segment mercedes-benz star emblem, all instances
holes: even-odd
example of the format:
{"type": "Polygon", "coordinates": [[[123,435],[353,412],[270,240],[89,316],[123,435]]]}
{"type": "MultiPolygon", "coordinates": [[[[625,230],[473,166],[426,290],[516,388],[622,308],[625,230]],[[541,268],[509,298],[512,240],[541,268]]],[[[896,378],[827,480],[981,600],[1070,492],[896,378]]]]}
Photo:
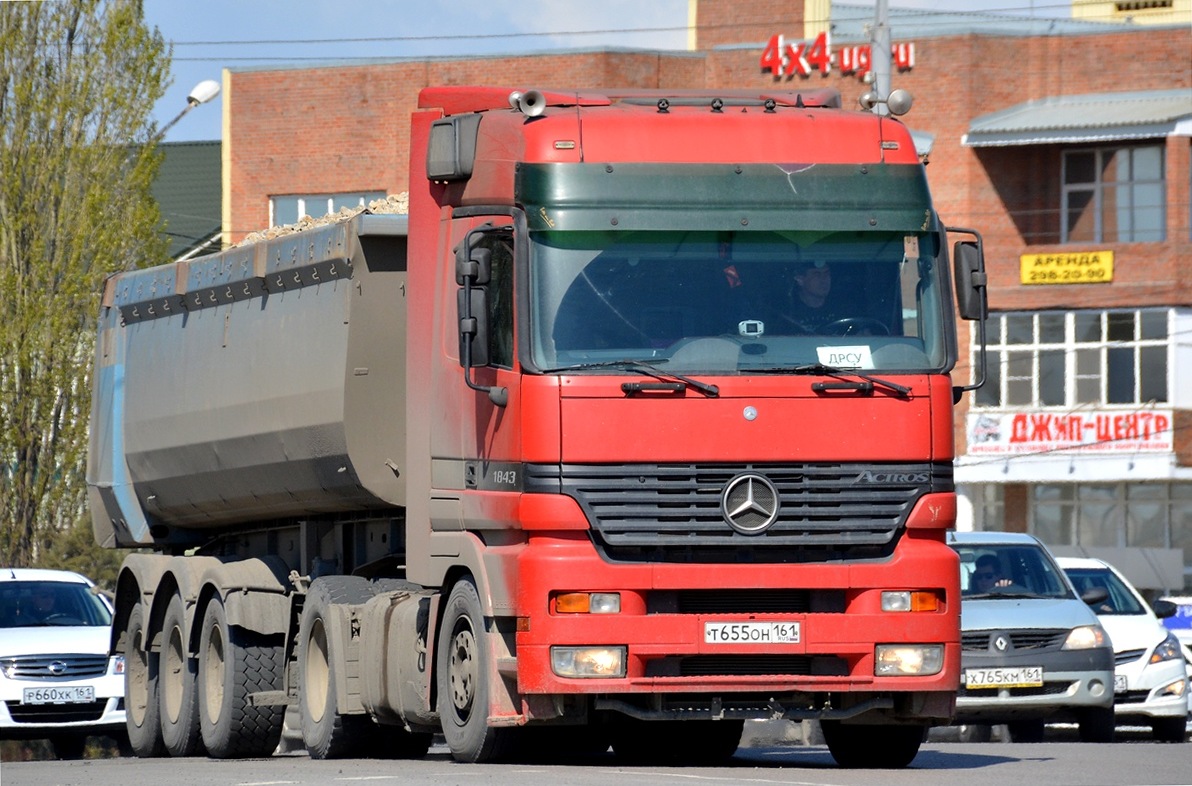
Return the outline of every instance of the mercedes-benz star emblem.
{"type": "Polygon", "coordinates": [[[777,518],[779,510],[779,494],[773,483],[763,476],[757,474],[747,473],[735,477],[725,486],[721,499],[721,512],[727,523],[735,530],[746,535],[755,535],[760,534],[770,527],[777,518]]]}

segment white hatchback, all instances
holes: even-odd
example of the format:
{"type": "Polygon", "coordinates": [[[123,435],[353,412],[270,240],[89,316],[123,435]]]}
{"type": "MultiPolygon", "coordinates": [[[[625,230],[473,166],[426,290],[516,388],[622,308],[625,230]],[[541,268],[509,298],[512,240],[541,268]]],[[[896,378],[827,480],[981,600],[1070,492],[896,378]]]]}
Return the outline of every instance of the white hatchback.
{"type": "Polygon", "coordinates": [[[60,758],[80,758],[88,735],[111,735],[119,740],[125,732],[125,713],[123,703],[124,664],[122,656],[108,656],[113,607],[88,578],[73,572],[39,569],[1,568],[0,573],[0,739],[49,739],[60,758]]]}
{"type": "Polygon", "coordinates": [[[1175,613],[1174,603],[1157,600],[1153,610],[1125,577],[1110,564],[1099,559],[1060,557],[1058,562],[1081,595],[1093,590],[1105,590],[1106,599],[1090,604],[1109,635],[1115,654],[1115,715],[1118,725],[1149,725],[1156,740],[1182,743],[1187,739],[1188,699],[1189,686],[1185,660],[1179,641],[1160,623],[1160,617],[1175,613]]]}

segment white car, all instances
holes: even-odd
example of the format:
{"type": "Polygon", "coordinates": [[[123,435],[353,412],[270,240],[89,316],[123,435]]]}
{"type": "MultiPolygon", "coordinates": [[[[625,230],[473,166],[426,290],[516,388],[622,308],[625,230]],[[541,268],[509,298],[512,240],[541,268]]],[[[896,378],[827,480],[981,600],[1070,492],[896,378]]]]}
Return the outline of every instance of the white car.
{"type": "Polygon", "coordinates": [[[80,758],[88,735],[109,735],[119,739],[125,732],[125,715],[123,699],[124,667],[123,656],[109,656],[112,615],[111,602],[84,576],[68,571],[37,569],[1,568],[0,573],[0,739],[49,739],[59,758],[80,758]]]}
{"type": "Polygon", "coordinates": [[[1115,714],[1118,725],[1149,725],[1156,740],[1181,743],[1187,739],[1188,699],[1189,686],[1185,657],[1178,640],[1159,620],[1174,613],[1175,605],[1165,601],[1156,601],[1154,610],[1123,575],[1111,565],[1099,559],[1085,558],[1058,558],[1059,563],[1082,597],[1091,591],[1103,590],[1106,598],[1090,603],[1112,641],[1115,654],[1115,714]]]}

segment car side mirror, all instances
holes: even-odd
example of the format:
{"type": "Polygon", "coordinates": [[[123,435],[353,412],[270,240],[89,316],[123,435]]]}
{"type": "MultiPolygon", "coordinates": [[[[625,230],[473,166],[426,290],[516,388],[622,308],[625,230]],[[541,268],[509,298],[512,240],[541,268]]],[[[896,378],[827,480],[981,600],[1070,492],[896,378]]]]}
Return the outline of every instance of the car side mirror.
{"type": "Polygon", "coordinates": [[[1160,599],[1155,601],[1151,605],[1153,611],[1158,618],[1163,619],[1173,617],[1178,611],[1178,606],[1174,602],[1160,599]]]}
{"type": "Polygon", "coordinates": [[[1108,599],[1109,595],[1108,591],[1102,587],[1095,587],[1087,590],[1081,594],[1080,599],[1090,606],[1102,603],[1108,599]]]}

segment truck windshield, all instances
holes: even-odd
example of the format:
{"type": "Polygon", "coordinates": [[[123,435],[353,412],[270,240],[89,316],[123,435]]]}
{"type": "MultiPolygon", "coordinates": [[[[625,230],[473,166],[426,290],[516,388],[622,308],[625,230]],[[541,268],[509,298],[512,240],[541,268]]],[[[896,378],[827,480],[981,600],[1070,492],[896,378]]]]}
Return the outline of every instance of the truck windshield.
{"type": "Polygon", "coordinates": [[[665,363],[666,372],[746,374],[823,364],[832,367],[913,372],[943,371],[950,367],[950,301],[946,293],[937,237],[933,234],[772,232],[645,232],[545,231],[531,234],[532,360],[539,370],[566,368],[581,373],[586,365],[609,374],[609,361],[636,360],[665,363]]]}

